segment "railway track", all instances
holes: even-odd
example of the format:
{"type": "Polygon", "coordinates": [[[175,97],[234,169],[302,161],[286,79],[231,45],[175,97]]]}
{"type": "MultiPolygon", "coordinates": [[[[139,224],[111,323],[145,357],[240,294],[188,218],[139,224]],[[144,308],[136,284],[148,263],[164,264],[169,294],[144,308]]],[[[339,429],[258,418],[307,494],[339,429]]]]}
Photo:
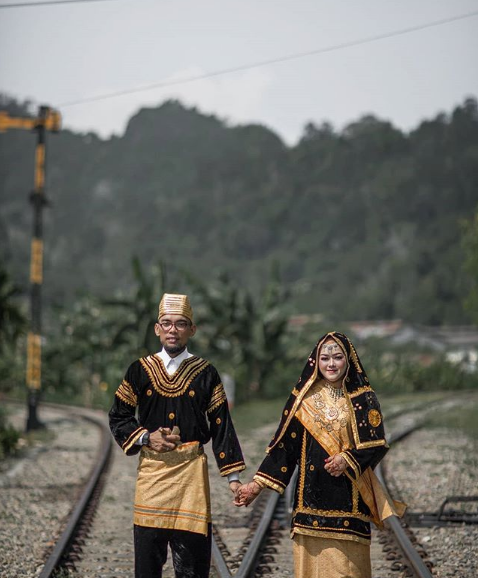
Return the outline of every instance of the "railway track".
{"type": "MultiPolygon", "coordinates": [[[[84,493],[78,498],[71,517],[63,522],[61,535],[57,537],[47,552],[48,556],[41,570],[34,575],[43,578],[56,576],[117,578],[133,575],[131,506],[133,499],[136,464],[134,459],[126,459],[115,445],[110,455],[110,436],[103,417],[95,424],[102,429],[96,463],[84,485],[84,493]]],[[[233,501],[223,481],[213,493],[214,530],[212,578],[249,578],[253,576],[293,576],[291,543],[289,537],[289,513],[288,496],[281,498],[274,492],[264,491],[253,508],[234,510],[232,504],[217,516],[214,499],[223,503],[233,501]]],[[[407,524],[393,519],[384,532],[375,533],[375,542],[372,557],[380,555],[387,559],[395,577],[414,576],[430,578],[432,566],[423,548],[419,546],[407,524]],[[382,553],[376,552],[379,545],[382,553]]],[[[409,423],[388,438],[396,444],[420,424],[409,423]]],[[[261,449],[270,438],[270,431],[264,428],[263,439],[254,438],[254,446],[261,449]]],[[[174,578],[172,566],[166,565],[163,578],[174,578]]],[[[262,449],[256,453],[258,461],[262,456],[262,449]]],[[[408,422],[413,421],[413,416],[408,411],[408,422]]],[[[251,454],[251,448],[244,448],[247,456],[251,454]]],[[[450,523],[442,518],[441,523],[450,523]]],[[[410,521],[415,524],[413,516],[410,521]]]]}

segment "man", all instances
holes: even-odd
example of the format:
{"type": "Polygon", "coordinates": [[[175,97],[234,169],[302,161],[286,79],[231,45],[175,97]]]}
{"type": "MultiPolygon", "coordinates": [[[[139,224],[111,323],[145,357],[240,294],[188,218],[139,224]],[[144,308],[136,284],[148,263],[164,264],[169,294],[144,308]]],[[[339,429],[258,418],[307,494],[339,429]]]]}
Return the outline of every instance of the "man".
{"type": "Polygon", "coordinates": [[[109,414],[110,428],[116,441],[127,455],[140,454],[134,508],[135,578],[160,578],[167,555],[167,545],[171,547],[176,578],[207,578],[209,574],[211,550],[211,517],[207,460],[202,446],[212,439],[212,448],[221,476],[227,476],[231,490],[235,495],[240,485],[238,474],[245,466],[240,446],[230,417],[226,396],[218,372],[209,362],[191,354],[187,348],[188,340],[196,333],[190,301],[186,295],[164,294],[161,300],[155,331],[163,347],[159,353],[139,359],[130,366],[115,395],[115,399],[109,414]]]}

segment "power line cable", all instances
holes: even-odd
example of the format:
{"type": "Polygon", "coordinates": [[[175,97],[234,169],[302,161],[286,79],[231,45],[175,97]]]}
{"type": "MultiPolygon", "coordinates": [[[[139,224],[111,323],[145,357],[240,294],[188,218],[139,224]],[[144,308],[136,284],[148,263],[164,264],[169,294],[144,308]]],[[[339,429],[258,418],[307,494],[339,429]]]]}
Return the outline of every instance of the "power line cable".
{"type": "Polygon", "coordinates": [[[66,102],[58,105],[58,109],[122,96],[130,94],[189,83],[209,78],[241,71],[262,67],[269,65],[326,53],[348,48],[362,45],[418,31],[474,17],[478,15],[478,10],[464,14],[447,18],[416,26],[406,28],[391,32],[342,43],[314,50],[256,62],[202,74],[181,79],[160,82],[156,83],[90,97],[74,101],[66,102]]]}
{"type": "Polygon", "coordinates": [[[118,1],[116,0],[43,0],[45,1],[33,2],[28,2],[5,4],[0,4],[0,9],[20,8],[29,7],[42,6],[62,4],[68,4],[92,2],[118,1]]]}

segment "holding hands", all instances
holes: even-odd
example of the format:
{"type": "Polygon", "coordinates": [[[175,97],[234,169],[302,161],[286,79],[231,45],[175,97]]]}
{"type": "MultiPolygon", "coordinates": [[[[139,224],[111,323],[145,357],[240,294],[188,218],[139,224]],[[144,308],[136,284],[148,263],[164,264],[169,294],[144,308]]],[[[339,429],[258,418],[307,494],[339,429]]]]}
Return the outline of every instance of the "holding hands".
{"type": "Polygon", "coordinates": [[[234,503],[237,507],[246,506],[246,507],[252,503],[255,500],[262,490],[261,486],[254,481],[244,484],[238,486],[235,492],[235,496],[234,503]]]}

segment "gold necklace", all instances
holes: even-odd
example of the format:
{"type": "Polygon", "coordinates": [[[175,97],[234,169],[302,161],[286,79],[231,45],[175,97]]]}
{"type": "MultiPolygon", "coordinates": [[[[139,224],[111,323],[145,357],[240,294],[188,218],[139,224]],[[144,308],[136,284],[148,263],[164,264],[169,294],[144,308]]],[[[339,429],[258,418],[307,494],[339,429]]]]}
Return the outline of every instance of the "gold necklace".
{"type": "Polygon", "coordinates": [[[330,395],[335,403],[341,398],[344,397],[344,393],[342,387],[338,388],[334,387],[332,384],[327,381],[325,381],[325,386],[327,389],[330,395]]]}

